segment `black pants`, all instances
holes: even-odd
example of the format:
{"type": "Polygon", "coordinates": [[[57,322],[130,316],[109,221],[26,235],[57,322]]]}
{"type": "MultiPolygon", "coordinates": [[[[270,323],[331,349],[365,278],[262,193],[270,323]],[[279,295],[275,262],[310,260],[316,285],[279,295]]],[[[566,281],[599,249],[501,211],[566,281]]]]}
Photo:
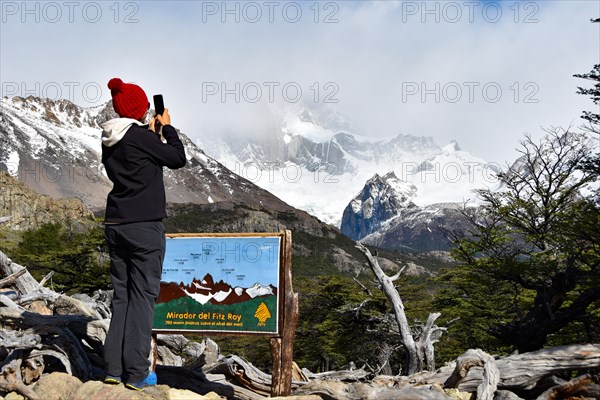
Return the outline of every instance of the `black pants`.
{"type": "Polygon", "coordinates": [[[164,228],[162,221],[148,221],[113,225],[109,224],[105,225],[105,235],[108,245],[111,262],[110,271],[114,292],[112,317],[104,348],[104,355],[106,374],[114,376],[123,376],[132,383],[145,379],[148,374],[150,364],[149,357],[151,342],[151,334],[154,315],[154,305],[159,291],[165,248],[164,228]]]}

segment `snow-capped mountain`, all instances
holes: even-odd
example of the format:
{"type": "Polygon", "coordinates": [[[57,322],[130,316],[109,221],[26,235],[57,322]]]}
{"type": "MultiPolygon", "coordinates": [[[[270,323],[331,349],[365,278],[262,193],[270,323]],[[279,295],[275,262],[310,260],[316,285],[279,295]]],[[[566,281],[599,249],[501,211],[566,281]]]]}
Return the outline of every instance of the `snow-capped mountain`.
{"type": "Polygon", "coordinates": [[[200,146],[230,169],[274,194],[293,206],[304,210],[333,225],[340,226],[344,210],[368,180],[377,174],[381,176],[393,171],[398,180],[414,185],[416,192],[411,201],[422,207],[433,203],[474,201],[473,190],[484,187],[494,188],[497,184],[496,174],[500,167],[462,150],[455,141],[443,147],[438,146],[431,137],[418,137],[402,133],[393,138],[374,140],[360,135],[348,120],[338,114],[324,112],[323,107],[313,108],[297,104],[292,107],[274,112],[272,130],[257,137],[214,140],[200,146]]]}
{"type": "Polygon", "coordinates": [[[440,250],[447,250],[450,246],[450,242],[445,236],[443,229],[465,229],[467,224],[461,212],[462,205],[458,203],[439,203],[422,207],[415,204],[413,200],[416,196],[416,187],[409,183],[400,181],[392,171],[384,176],[376,175],[368,181],[363,188],[348,205],[344,211],[341,226],[341,232],[350,238],[379,247],[396,250],[416,252],[440,250]]]}
{"type": "Polygon", "coordinates": [[[452,247],[443,230],[461,232],[466,232],[470,225],[462,213],[462,206],[458,203],[439,203],[421,207],[415,207],[403,210],[396,216],[382,223],[380,229],[362,238],[360,242],[383,248],[408,252],[447,251],[452,247]]]}
{"type": "MultiPolygon", "coordinates": [[[[444,147],[437,146],[431,138],[401,134],[391,139],[372,140],[351,132],[357,129],[342,116],[323,108],[309,108],[296,104],[292,110],[277,111],[274,115],[274,131],[264,132],[252,139],[211,141],[202,152],[187,136],[181,134],[188,158],[187,166],[177,171],[165,170],[165,184],[168,202],[205,204],[215,202],[230,201],[280,210],[290,210],[290,205],[304,210],[331,224],[341,226],[344,209],[360,209],[362,214],[350,215],[345,224],[353,233],[350,237],[367,239],[399,222],[398,214],[406,216],[419,212],[424,216],[430,212],[424,207],[436,203],[460,202],[473,196],[472,189],[494,185],[495,167],[461,149],[455,141],[444,147]],[[374,185],[368,192],[360,191],[377,173],[374,185]],[[390,187],[378,186],[377,179],[387,182],[390,187]]],[[[100,162],[100,124],[115,116],[110,103],[94,108],[83,108],[65,100],[15,97],[0,99],[0,167],[26,184],[32,190],[55,198],[78,197],[91,209],[103,209],[107,193],[112,188],[100,162]]]]}
{"type": "Polygon", "coordinates": [[[363,189],[348,205],[344,211],[342,219],[341,232],[354,240],[358,240],[380,229],[385,222],[398,216],[406,210],[410,210],[417,207],[412,200],[416,197],[417,188],[412,184],[400,181],[392,171],[382,177],[377,174],[372,178],[368,180],[363,189]]]}
{"type": "MultiPolygon", "coordinates": [[[[55,198],[74,197],[80,198],[89,208],[104,209],[107,194],[113,185],[106,176],[101,161],[101,123],[115,116],[111,103],[93,108],[80,107],[66,100],[52,100],[33,97],[1,98],[0,109],[0,168],[23,182],[32,190],[55,198]]],[[[203,204],[222,201],[230,201],[261,205],[278,210],[286,210],[291,208],[281,200],[231,171],[213,158],[208,156],[185,135],[179,133],[186,150],[187,164],[184,168],[174,171],[165,168],[164,177],[167,202],[187,202],[203,204]]]]}
{"type": "Polygon", "coordinates": [[[461,205],[457,203],[440,203],[421,207],[412,202],[416,195],[416,187],[409,183],[400,181],[392,171],[382,177],[377,174],[366,182],[363,188],[347,206],[344,212],[341,225],[341,232],[350,238],[379,247],[396,250],[416,252],[438,250],[448,250],[450,244],[441,229],[448,229],[461,228],[465,222],[461,212],[461,205]]]}
{"type": "Polygon", "coordinates": [[[252,298],[262,296],[269,295],[273,295],[276,289],[270,285],[269,286],[265,286],[259,283],[255,283],[254,285],[244,291],[252,298]]]}

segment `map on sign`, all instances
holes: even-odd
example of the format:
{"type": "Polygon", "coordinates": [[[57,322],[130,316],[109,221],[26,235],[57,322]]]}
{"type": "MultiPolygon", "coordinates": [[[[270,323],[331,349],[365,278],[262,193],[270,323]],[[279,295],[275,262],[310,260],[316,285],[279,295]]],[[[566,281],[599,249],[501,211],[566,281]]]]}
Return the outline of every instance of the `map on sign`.
{"type": "Polygon", "coordinates": [[[175,236],[166,238],[166,252],[163,264],[160,292],[155,305],[154,331],[212,331],[216,332],[276,334],[278,330],[278,295],[280,272],[280,236],[235,237],[175,236]]]}

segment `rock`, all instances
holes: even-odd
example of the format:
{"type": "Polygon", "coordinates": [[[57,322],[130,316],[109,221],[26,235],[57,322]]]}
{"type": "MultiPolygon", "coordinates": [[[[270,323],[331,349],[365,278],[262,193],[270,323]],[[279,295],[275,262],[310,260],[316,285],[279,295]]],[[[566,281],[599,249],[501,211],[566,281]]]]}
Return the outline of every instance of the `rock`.
{"type": "Polygon", "coordinates": [[[43,357],[40,355],[28,358],[22,362],[21,367],[21,371],[23,382],[27,385],[38,380],[42,374],[45,368],[43,357]]]}
{"type": "Polygon", "coordinates": [[[206,365],[211,365],[217,362],[219,355],[219,348],[218,344],[211,339],[207,337],[204,341],[205,345],[205,349],[203,354],[204,356],[204,361],[206,365]]]}
{"type": "Polygon", "coordinates": [[[323,400],[322,396],[316,395],[303,395],[295,396],[291,395],[293,396],[277,397],[273,397],[269,399],[271,400],[323,400]]]}
{"type": "Polygon", "coordinates": [[[6,395],[5,400],[26,400],[23,396],[15,392],[11,392],[6,395]]]}
{"type": "Polygon", "coordinates": [[[412,184],[398,179],[393,171],[383,176],[376,174],[366,182],[364,187],[347,206],[344,210],[340,229],[343,234],[354,240],[359,240],[376,231],[387,221],[396,217],[408,210],[418,208],[412,201],[416,195],[417,188],[412,184]]]}
{"type": "Polygon", "coordinates": [[[214,392],[210,392],[203,396],[207,397],[206,398],[206,400],[222,400],[226,398],[222,397],[216,393],[214,392]]]}
{"type": "Polygon", "coordinates": [[[54,309],[56,314],[63,315],[79,315],[94,318],[100,318],[87,304],[80,300],[65,295],[58,297],[54,304],[54,309]]]}
{"type": "Polygon", "coordinates": [[[88,381],[79,387],[73,397],[68,400],[151,400],[170,400],[169,395],[170,388],[164,385],[160,385],[146,388],[140,391],[129,389],[122,384],[116,385],[105,384],[99,381],[88,381]]]}
{"type": "Polygon", "coordinates": [[[176,355],[171,352],[168,347],[162,346],[158,346],[157,348],[159,360],[159,364],[164,365],[174,366],[181,367],[183,363],[182,357],[176,355]]]}
{"type": "Polygon", "coordinates": [[[507,390],[497,390],[494,396],[494,400],[523,400],[523,399],[512,392],[507,390]]]}
{"type": "Polygon", "coordinates": [[[350,254],[340,248],[334,248],[332,254],[333,259],[336,267],[340,272],[348,272],[357,275],[364,270],[364,263],[360,262],[354,257],[350,254]]]}
{"type": "Polygon", "coordinates": [[[472,394],[468,392],[462,392],[457,389],[453,388],[449,388],[451,389],[444,389],[445,394],[452,399],[457,400],[470,400],[472,396],[472,394]]]}
{"type": "Polygon", "coordinates": [[[53,315],[53,311],[51,309],[47,307],[45,301],[41,300],[36,300],[31,303],[29,307],[29,311],[39,314],[44,315],[53,315]]]}
{"type": "Polygon", "coordinates": [[[61,372],[54,372],[40,378],[34,386],[32,390],[45,400],[70,400],[82,383],[79,379],[71,375],[61,372]]]}
{"type": "Polygon", "coordinates": [[[194,343],[190,342],[186,348],[185,352],[189,357],[190,362],[187,365],[191,368],[200,368],[214,364],[218,361],[220,352],[219,345],[210,338],[206,338],[200,343],[194,343]]]}
{"type": "MultiPolygon", "coordinates": [[[[24,183],[4,172],[0,172],[0,185],[3,189],[0,193],[0,215],[8,218],[3,225],[16,230],[24,230],[38,227],[44,223],[70,220],[93,221],[94,217],[92,212],[86,208],[81,200],[72,198],[66,199],[56,199],[39,194],[27,187],[24,183]]],[[[35,176],[30,182],[35,183],[35,176]]],[[[45,181],[37,176],[39,181],[45,181]]]]}
{"type": "Polygon", "coordinates": [[[225,399],[214,392],[210,392],[205,395],[201,395],[192,391],[188,390],[174,389],[169,389],[169,400],[221,400],[225,399]]]}

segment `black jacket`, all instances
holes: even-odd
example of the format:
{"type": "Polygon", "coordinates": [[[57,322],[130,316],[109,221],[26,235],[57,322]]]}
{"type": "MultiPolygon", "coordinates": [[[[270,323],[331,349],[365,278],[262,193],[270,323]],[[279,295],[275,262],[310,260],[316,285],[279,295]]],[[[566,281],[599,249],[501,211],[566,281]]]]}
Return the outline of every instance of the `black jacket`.
{"type": "Polygon", "coordinates": [[[162,142],[159,136],[133,120],[124,118],[118,118],[106,122],[102,126],[103,130],[102,161],[105,167],[107,175],[114,185],[107,198],[105,218],[105,223],[123,223],[160,220],[166,217],[166,202],[163,178],[163,166],[173,169],[182,168],[186,163],[185,149],[175,129],[169,125],[162,127],[162,133],[167,143],[162,142]]]}

